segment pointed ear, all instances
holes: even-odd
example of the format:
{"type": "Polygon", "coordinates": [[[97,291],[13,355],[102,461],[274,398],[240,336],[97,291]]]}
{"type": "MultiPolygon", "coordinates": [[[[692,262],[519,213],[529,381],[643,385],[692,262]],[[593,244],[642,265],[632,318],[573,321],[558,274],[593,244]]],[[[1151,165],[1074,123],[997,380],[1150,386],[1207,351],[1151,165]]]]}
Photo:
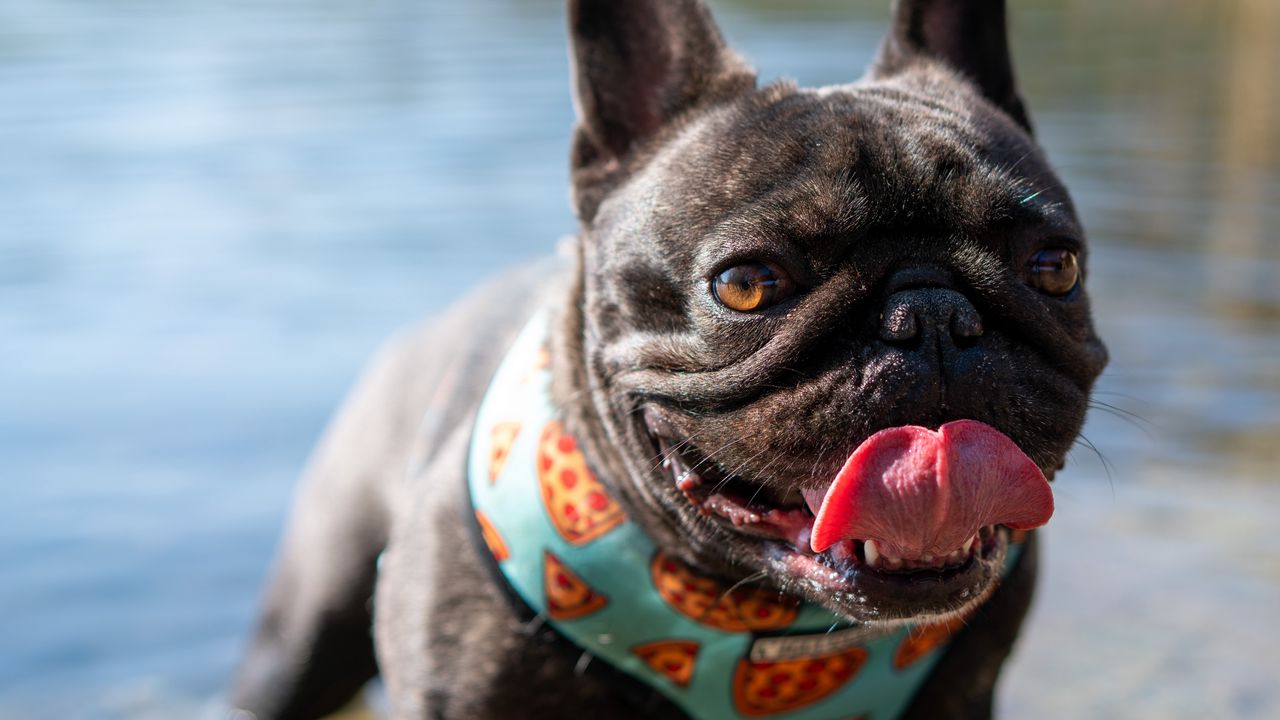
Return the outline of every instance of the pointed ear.
{"type": "Polygon", "coordinates": [[[970,79],[987,99],[1002,109],[1030,133],[1032,128],[1022,100],[1016,89],[1006,30],[1005,0],[894,0],[890,30],[871,69],[871,77],[891,76],[921,57],[940,60],[970,79]]]}
{"type": "Polygon", "coordinates": [[[726,48],[720,34],[702,0],[569,0],[568,9],[573,81],[578,118],[572,160],[576,201],[580,216],[588,220],[611,178],[631,149],[658,133],[669,121],[698,106],[725,99],[754,88],[755,74],[738,56],[726,48]]]}

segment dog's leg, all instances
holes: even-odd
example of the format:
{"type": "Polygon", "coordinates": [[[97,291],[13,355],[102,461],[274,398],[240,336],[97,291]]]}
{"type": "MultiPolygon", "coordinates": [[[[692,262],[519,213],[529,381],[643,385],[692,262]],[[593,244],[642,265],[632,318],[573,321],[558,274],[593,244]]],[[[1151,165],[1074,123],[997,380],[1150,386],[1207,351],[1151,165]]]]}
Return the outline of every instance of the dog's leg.
{"type": "Polygon", "coordinates": [[[415,378],[413,370],[423,370],[412,343],[402,341],[383,353],[354,392],[323,439],[297,495],[256,634],[233,687],[232,702],[261,720],[318,717],[343,706],[376,672],[371,626],[371,609],[378,556],[385,545],[390,525],[385,498],[404,476],[420,424],[423,403],[414,401],[423,394],[421,375],[431,377],[431,363],[415,378]]]}
{"type": "Polygon", "coordinates": [[[366,501],[321,467],[304,484],[267,596],[263,613],[249,653],[238,674],[233,691],[234,706],[253,712],[258,719],[315,718],[342,706],[375,672],[368,605],[372,593],[378,542],[369,528],[378,526],[366,501]]]}

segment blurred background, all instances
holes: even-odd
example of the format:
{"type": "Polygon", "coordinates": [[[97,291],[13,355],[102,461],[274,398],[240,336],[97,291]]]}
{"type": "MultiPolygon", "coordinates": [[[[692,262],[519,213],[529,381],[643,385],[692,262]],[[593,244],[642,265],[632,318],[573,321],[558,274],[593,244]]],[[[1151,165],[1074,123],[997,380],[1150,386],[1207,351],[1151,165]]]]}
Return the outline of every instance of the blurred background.
{"type": "MultiPolygon", "coordinates": [[[[5,0],[0,5],[0,718],[175,718],[211,716],[247,635],[295,477],[320,429],[370,352],[389,333],[437,310],[498,269],[543,256],[575,226],[567,202],[567,141],[572,122],[561,4],[556,0],[5,0]]],[[[1113,354],[1082,442],[1056,485],[1059,512],[1048,530],[1041,593],[999,697],[1003,717],[1280,718],[1280,472],[1280,4],[1270,0],[1012,0],[1012,45],[1039,135],[1074,194],[1094,245],[1091,282],[1098,322],[1113,354]]],[[[786,76],[814,86],[858,77],[883,31],[887,0],[712,0],[727,36],[769,79],[786,76]]]]}

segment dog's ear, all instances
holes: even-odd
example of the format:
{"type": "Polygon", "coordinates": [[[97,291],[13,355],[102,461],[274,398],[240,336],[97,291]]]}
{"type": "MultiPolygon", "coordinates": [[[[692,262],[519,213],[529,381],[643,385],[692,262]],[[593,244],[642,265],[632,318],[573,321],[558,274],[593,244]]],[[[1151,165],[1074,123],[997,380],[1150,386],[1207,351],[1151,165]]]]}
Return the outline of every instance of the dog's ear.
{"type": "Polygon", "coordinates": [[[870,70],[871,77],[888,77],[909,66],[923,56],[942,61],[974,82],[986,98],[1003,110],[1029,132],[1033,130],[1022,100],[1016,88],[1006,29],[1005,0],[893,0],[891,27],[870,70]]]}
{"type": "Polygon", "coordinates": [[[754,88],[755,73],[727,47],[702,0],[568,0],[568,10],[573,80],[578,119],[571,162],[574,175],[575,203],[581,218],[589,220],[602,196],[616,179],[629,153],[677,117],[695,107],[725,99],[754,88]]]}

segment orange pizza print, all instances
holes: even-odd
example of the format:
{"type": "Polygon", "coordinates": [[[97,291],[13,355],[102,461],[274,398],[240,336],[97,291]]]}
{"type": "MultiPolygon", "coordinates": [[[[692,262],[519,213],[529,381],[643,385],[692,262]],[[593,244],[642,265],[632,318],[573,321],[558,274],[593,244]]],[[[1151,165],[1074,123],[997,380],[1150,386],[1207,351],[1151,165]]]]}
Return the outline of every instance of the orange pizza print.
{"type": "Polygon", "coordinates": [[[489,478],[491,485],[496,482],[506,464],[511,449],[519,432],[521,426],[519,422],[507,421],[496,423],[491,430],[491,445],[489,469],[489,478]]]}
{"type": "Polygon", "coordinates": [[[795,710],[820,701],[838,690],[855,677],[867,660],[867,651],[859,646],[838,653],[823,656],[771,662],[753,662],[745,658],[739,661],[734,677],[733,699],[736,709],[743,715],[750,717],[761,717],[795,710]]]}
{"type": "Polygon", "coordinates": [[[594,613],[608,604],[608,598],[590,587],[559,558],[549,551],[544,551],[544,583],[548,616],[554,620],[572,620],[594,613]]]}
{"type": "Polygon", "coordinates": [[[638,645],[632,648],[631,652],[645,662],[651,669],[665,677],[679,687],[686,687],[693,675],[698,651],[700,647],[698,642],[683,640],[667,640],[638,645]]]}
{"type": "Polygon", "coordinates": [[[730,588],[713,578],[698,574],[691,567],[679,560],[659,551],[651,561],[651,575],[655,586],[663,600],[682,614],[700,623],[728,632],[743,632],[751,630],[772,630],[786,627],[795,619],[799,602],[796,598],[763,589],[730,588]]]}
{"type": "Polygon", "coordinates": [[[547,424],[540,439],[537,459],[539,484],[544,505],[555,528],[566,541],[574,545],[586,544],[606,533],[623,521],[625,516],[615,501],[608,496],[603,486],[588,467],[572,436],[567,434],[560,423],[554,421],[547,424]]]}
{"type": "Polygon", "coordinates": [[[480,528],[483,540],[494,558],[499,562],[504,561],[510,557],[509,549],[504,539],[486,516],[481,511],[476,511],[475,515],[480,528]]]}
{"type": "Polygon", "coordinates": [[[895,669],[901,670],[910,666],[947,641],[953,633],[964,625],[966,617],[958,617],[945,622],[928,625],[910,629],[907,635],[899,645],[894,654],[893,662],[895,669]]]}

